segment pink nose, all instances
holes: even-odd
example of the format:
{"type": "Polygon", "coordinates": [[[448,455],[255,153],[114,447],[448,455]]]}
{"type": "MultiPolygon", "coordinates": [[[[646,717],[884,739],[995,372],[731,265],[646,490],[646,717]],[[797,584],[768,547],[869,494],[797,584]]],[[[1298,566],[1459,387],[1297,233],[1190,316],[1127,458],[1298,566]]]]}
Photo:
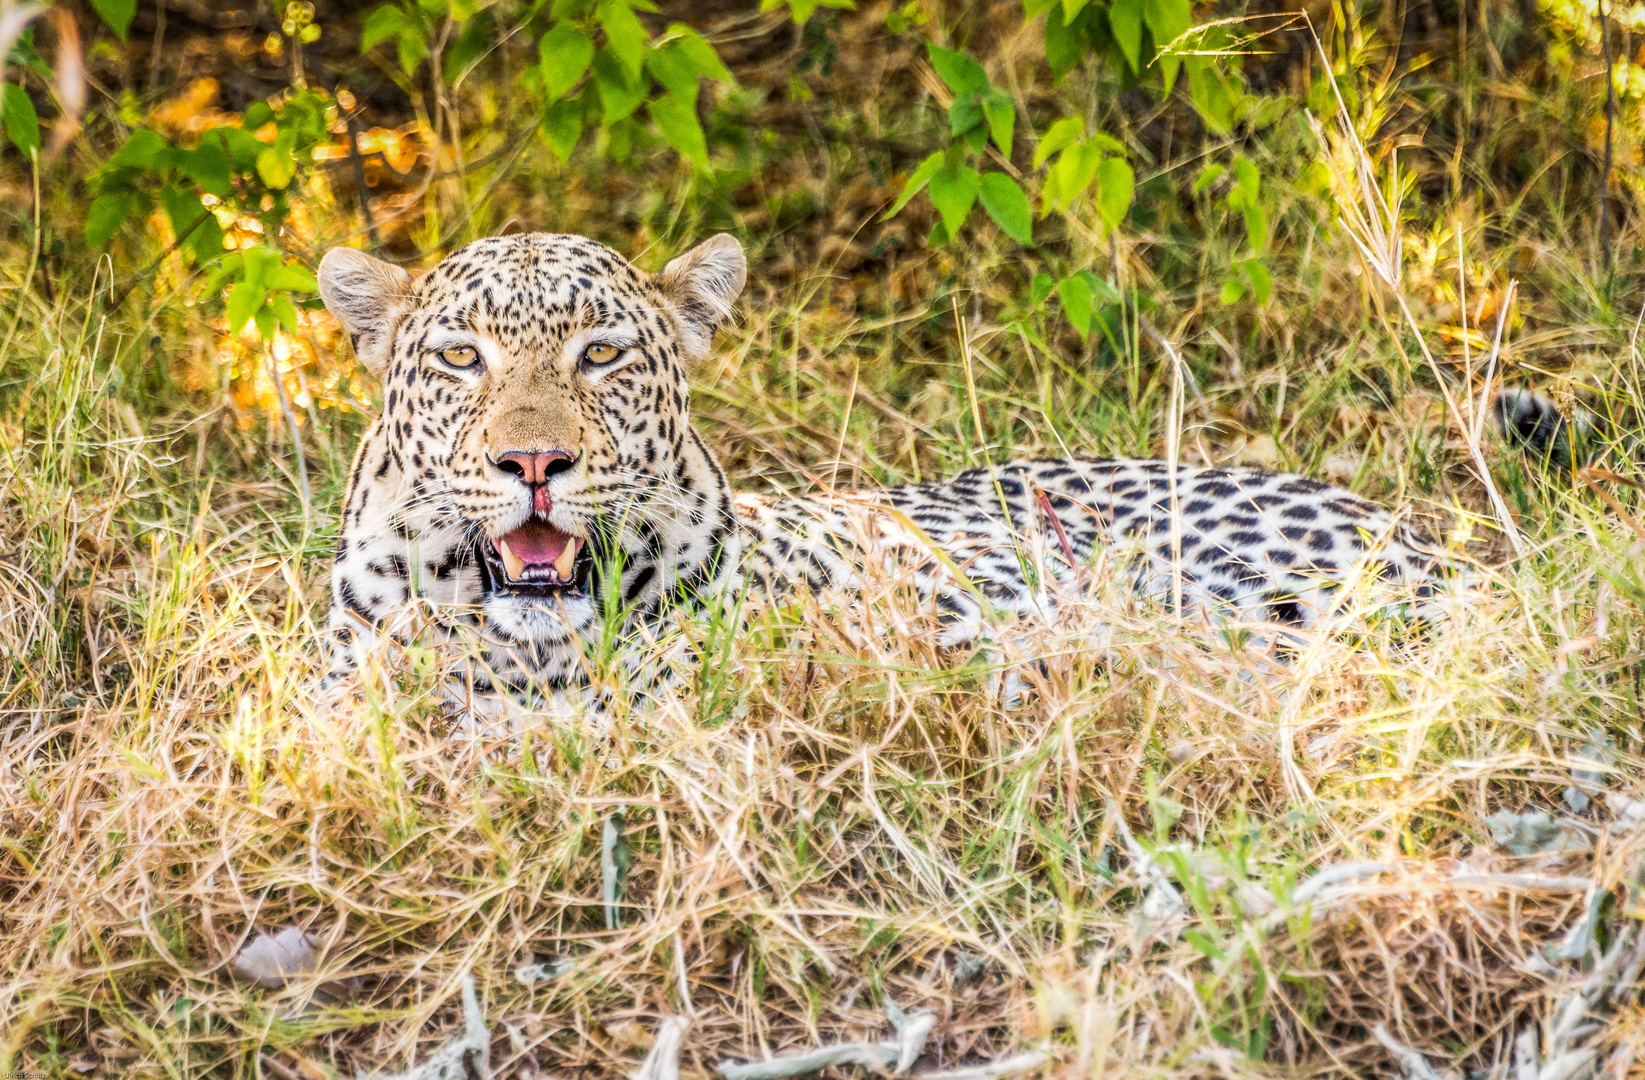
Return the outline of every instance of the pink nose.
{"type": "Polygon", "coordinates": [[[574,455],[562,450],[545,451],[510,451],[499,455],[494,463],[502,470],[518,477],[530,486],[535,487],[544,483],[552,477],[570,468],[575,460],[574,455]]]}

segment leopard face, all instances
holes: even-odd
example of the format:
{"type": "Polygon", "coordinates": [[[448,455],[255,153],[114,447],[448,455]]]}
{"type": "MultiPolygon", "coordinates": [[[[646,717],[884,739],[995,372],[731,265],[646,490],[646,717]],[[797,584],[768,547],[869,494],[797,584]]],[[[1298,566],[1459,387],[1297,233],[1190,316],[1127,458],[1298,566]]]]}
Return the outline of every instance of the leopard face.
{"type": "Polygon", "coordinates": [[[350,562],[370,556],[373,535],[390,545],[418,538],[417,558],[400,557],[410,578],[429,551],[444,553],[429,569],[459,579],[484,609],[487,636],[526,652],[521,667],[540,667],[541,652],[590,629],[611,597],[641,607],[669,588],[667,566],[699,564],[732,520],[724,477],[689,427],[688,375],[745,282],[741,245],[727,235],[712,238],[650,276],[598,243],[576,236],[529,234],[484,239],[457,251],[420,278],[352,249],[334,248],[321,263],[319,281],[325,303],[347,328],[361,361],[383,381],[384,409],[357,458],[335,578],[350,587],[359,622],[381,618],[370,599],[403,600],[349,576],[350,562]]]}

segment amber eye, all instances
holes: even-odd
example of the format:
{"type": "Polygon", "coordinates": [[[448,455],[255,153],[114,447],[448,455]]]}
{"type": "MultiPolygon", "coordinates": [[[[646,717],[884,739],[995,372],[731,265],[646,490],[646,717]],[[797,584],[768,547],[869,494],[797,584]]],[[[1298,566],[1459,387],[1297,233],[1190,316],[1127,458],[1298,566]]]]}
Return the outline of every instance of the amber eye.
{"type": "Polygon", "coordinates": [[[598,366],[608,365],[620,358],[625,350],[615,345],[600,343],[591,345],[585,350],[584,359],[588,363],[598,366]]]}
{"type": "Polygon", "coordinates": [[[473,346],[454,346],[440,351],[439,355],[443,362],[454,368],[465,369],[473,367],[479,360],[478,351],[473,346]]]}

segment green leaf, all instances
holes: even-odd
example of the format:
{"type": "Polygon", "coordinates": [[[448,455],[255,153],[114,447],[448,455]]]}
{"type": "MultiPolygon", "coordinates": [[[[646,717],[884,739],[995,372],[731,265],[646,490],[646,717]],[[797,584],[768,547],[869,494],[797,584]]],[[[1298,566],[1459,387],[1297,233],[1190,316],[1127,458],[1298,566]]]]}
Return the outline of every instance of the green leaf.
{"type": "Polygon", "coordinates": [[[539,42],[540,65],[544,80],[545,91],[550,101],[557,100],[574,88],[592,63],[595,49],[593,40],[567,21],[556,25],[543,35],[539,42]]]}
{"type": "Polygon", "coordinates": [[[1038,271],[1033,277],[1030,289],[1029,305],[1032,310],[1040,310],[1053,290],[1053,281],[1049,274],[1043,271],[1038,271]]]}
{"type": "Polygon", "coordinates": [[[986,94],[990,88],[989,80],[981,64],[968,56],[929,43],[927,47],[931,64],[941,79],[956,96],[963,96],[969,94],[986,94]]]}
{"type": "Polygon", "coordinates": [[[1037,145],[1033,163],[1035,168],[1039,167],[1055,153],[1078,141],[1084,130],[1084,121],[1081,117],[1069,116],[1061,119],[1052,124],[1040,138],[1037,145]]]}
{"type": "Polygon", "coordinates": [[[214,295],[220,292],[225,284],[241,272],[244,266],[244,258],[240,252],[236,251],[225,254],[202,287],[202,295],[214,295]]]}
{"type": "Polygon", "coordinates": [[[631,82],[640,79],[649,36],[626,0],[600,0],[596,10],[597,17],[607,36],[607,46],[622,64],[631,82]]]}
{"type": "Polygon", "coordinates": [[[383,4],[371,12],[363,24],[360,49],[363,53],[383,42],[415,29],[404,10],[394,4],[383,4]]]}
{"type": "Polygon", "coordinates": [[[653,50],[647,55],[645,63],[647,71],[672,94],[684,101],[695,103],[698,95],[699,73],[696,66],[675,41],[661,48],[653,50]]]}
{"type": "Polygon", "coordinates": [[[226,154],[220,144],[208,138],[194,150],[184,153],[180,159],[180,170],[202,189],[220,198],[228,198],[232,193],[232,170],[226,154]]]}
{"type": "Polygon", "coordinates": [[[223,243],[224,233],[215,216],[211,215],[200,221],[186,242],[188,247],[194,253],[196,268],[204,267],[223,257],[224,253],[223,243]]]}
{"type": "Polygon", "coordinates": [[[650,101],[648,108],[649,113],[666,140],[701,171],[709,171],[709,165],[705,138],[693,104],[671,93],[650,101]]]}
{"type": "Polygon", "coordinates": [[[727,83],[735,83],[735,78],[707,40],[695,30],[681,22],[669,25],[665,36],[671,39],[670,44],[679,49],[690,59],[699,74],[727,83]]]}
{"type": "Polygon", "coordinates": [[[982,177],[979,192],[980,200],[985,210],[1001,229],[1021,244],[1028,245],[1032,243],[1032,217],[1026,195],[1016,181],[1003,172],[989,172],[982,177]]]}
{"type": "Polygon", "coordinates": [[[580,99],[563,99],[549,105],[544,111],[541,126],[555,156],[562,162],[567,160],[580,139],[584,125],[584,105],[580,99]]]}
{"type": "Polygon", "coordinates": [[[26,91],[19,84],[5,83],[0,85],[0,117],[7,137],[27,157],[41,146],[39,123],[35,109],[26,91]]]}
{"type": "Polygon", "coordinates": [[[1124,144],[1114,137],[1105,132],[1097,131],[1092,134],[1087,141],[1092,145],[1100,149],[1122,156],[1128,154],[1124,144]]]}
{"type": "Polygon", "coordinates": [[[1057,284],[1056,291],[1063,308],[1065,316],[1083,339],[1088,338],[1092,313],[1092,290],[1086,275],[1074,273],[1057,284]]]}
{"type": "Polygon", "coordinates": [[[605,139],[603,148],[605,155],[620,164],[627,164],[632,155],[637,133],[642,130],[638,120],[632,115],[610,124],[604,128],[605,139]]]}
{"type": "Polygon", "coordinates": [[[126,40],[128,30],[136,12],[136,0],[91,0],[91,5],[104,22],[111,28],[122,41],[126,40]]]}
{"type": "Polygon", "coordinates": [[[603,109],[603,122],[608,127],[618,121],[631,115],[645,99],[648,87],[642,83],[630,79],[620,60],[608,48],[598,51],[593,62],[596,89],[603,109]]]}
{"type": "Polygon", "coordinates": [[[271,146],[263,149],[257,156],[255,168],[260,180],[270,189],[281,190],[288,186],[294,178],[296,162],[293,155],[277,146],[271,146]]]}
{"type": "Polygon", "coordinates": [[[776,10],[786,4],[789,8],[794,24],[803,24],[820,8],[847,10],[856,10],[854,0],[761,0],[760,8],[761,12],[776,10]]]}
{"type": "Polygon", "coordinates": [[[906,181],[902,191],[890,209],[883,214],[880,220],[887,220],[895,215],[917,194],[927,185],[930,180],[943,165],[945,156],[942,150],[931,154],[920,163],[906,181]]]}
{"type": "Polygon", "coordinates": [[[1164,94],[1169,94],[1174,85],[1182,64],[1181,58],[1173,53],[1167,53],[1159,56],[1156,61],[1161,69],[1164,94]]]}
{"type": "Polygon", "coordinates": [[[212,131],[206,136],[221,147],[230,155],[235,169],[243,171],[253,168],[258,154],[260,154],[265,145],[257,139],[251,130],[229,127],[220,127],[212,131]]]}
{"type": "Polygon", "coordinates": [[[1015,115],[1015,109],[1011,97],[1003,91],[996,91],[983,98],[981,107],[984,115],[987,119],[991,135],[995,143],[1007,160],[1011,157],[1015,115]]]}
{"type": "Polygon", "coordinates": [[[956,138],[978,128],[983,124],[985,117],[979,99],[973,95],[968,95],[955,101],[949,108],[950,136],[956,138]]]}
{"type": "Polygon", "coordinates": [[[271,268],[266,273],[264,283],[268,289],[286,291],[310,293],[317,291],[317,283],[314,275],[304,268],[294,264],[282,264],[271,268]]]}
{"type": "Polygon", "coordinates": [[[1132,203],[1134,188],[1134,174],[1130,165],[1121,158],[1106,158],[1098,165],[1097,176],[1098,186],[1097,205],[1100,215],[1110,228],[1116,228],[1126,218],[1132,203]]]}
{"type": "Polygon", "coordinates": [[[407,75],[414,73],[419,66],[429,55],[429,48],[426,39],[420,34],[408,31],[399,35],[397,42],[397,53],[401,69],[407,75]]]}
{"type": "Polygon", "coordinates": [[[1242,156],[1237,158],[1234,163],[1237,188],[1250,200],[1254,200],[1260,192],[1260,174],[1255,164],[1248,158],[1242,156]]]}
{"type": "Polygon", "coordinates": [[[1272,279],[1267,269],[1260,259],[1252,258],[1244,261],[1241,265],[1247,276],[1251,281],[1255,298],[1259,306],[1265,305],[1269,302],[1272,292],[1272,279]]]}
{"type": "Polygon", "coordinates": [[[1048,173],[1042,192],[1042,212],[1066,208],[1079,198],[1096,177],[1103,155],[1099,147],[1087,143],[1073,145],[1064,150],[1048,173]]]}
{"type": "Polygon", "coordinates": [[[255,100],[248,104],[242,116],[241,128],[254,132],[268,122],[276,118],[273,108],[265,101],[255,100]]]}
{"type": "Polygon", "coordinates": [[[1244,284],[1234,277],[1230,277],[1223,284],[1220,291],[1220,302],[1225,305],[1231,305],[1238,302],[1243,296],[1245,291],[1244,284]]]}
{"type": "Polygon", "coordinates": [[[1195,929],[1189,929],[1183,932],[1183,938],[1208,958],[1220,962],[1225,961],[1228,955],[1203,932],[1195,929]]]}
{"type": "Polygon", "coordinates": [[[107,243],[131,213],[135,202],[134,192],[122,188],[104,193],[95,198],[88,209],[84,237],[88,247],[97,248],[107,243]]]}
{"type": "Polygon", "coordinates": [[[442,76],[447,85],[453,85],[487,52],[491,45],[489,20],[471,19],[462,33],[455,42],[449,42],[442,51],[442,76]]]}
{"type": "Polygon", "coordinates": [[[168,148],[163,137],[151,129],[141,128],[131,134],[121,148],[108,161],[109,167],[124,168],[151,169],[157,165],[160,157],[168,148]]]}
{"type": "Polygon", "coordinates": [[[1193,194],[1198,195],[1202,193],[1219,179],[1226,171],[1226,167],[1220,164],[1211,164],[1202,169],[1196,178],[1192,188],[1193,194]]]}
{"type": "Polygon", "coordinates": [[[1143,18],[1150,31],[1157,49],[1166,50],[1182,35],[1187,32],[1191,24],[1191,6],[1188,0],[1143,0],[1143,18]]]}
{"type": "Polygon", "coordinates": [[[1248,243],[1253,252],[1259,253],[1266,249],[1268,241],[1268,226],[1265,213],[1261,206],[1253,202],[1242,208],[1242,214],[1246,223],[1248,243]]]}
{"type": "Polygon", "coordinates": [[[267,293],[263,287],[243,280],[235,285],[230,293],[227,305],[227,315],[231,334],[238,335],[262,307],[267,293]]]}
{"type": "Polygon", "coordinates": [[[1144,0],[1143,9],[1144,20],[1149,29],[1156,49],[1161,50],[1157,60],[1162,72],[1165,92],[1170,92],[1182,60],[1172,50],[1175,44],[1191,25],[1191,0],[1144,0]]]}
{"type": "Polygon", "coordinates": [[[257,309],[254,315],[254,321],[260,338],[266,342],[272,339],[275,330],[276,318],[274,309],[266,303],[257,309]]]}
{"type": "Polygon", "coordinates": [[[172,225],[173,232],[184,249],[193,253],[197,264],[201,265],[222,254],[220,228],[197,194],[186,192],[169,183],[162,188],[160,200],[172,225]]]}
{"type": "Polygon", "coordinates": [[[282,264],[280,252],[266,246],[259,245],[243,250],[244,266],[242,282],[262,290],[267,288],[269,275],[282,264]]]}
{"type": "Polygon", "coordinates": [[[1231,129],[1234,111],[1234,93],[1218,68],[1209,58],[1196,56],[1183,59],[1189,80],[1190,97],[1206,126],[1213,134],[1226,135],[1231,129]]]}
{"type": "Polygon", "coordinates": [[[1115,0],[1108,10],[1108,20],[1114,39],[1132,72],[1141,73],[1140,55],[1143,24],[1143,0],[1115,0]]]}
{"type": "Polygon", "coordinates": [[[290,333],[295,333],[298,328],[298,321],[296,308],[290,297],[283,294],[274,298],[269,304],[280,324],[290,333]]]}
{"type": "Polygon", "coordinates": [[[1054,82],[1058,82],[1079,63],[1085,52],[1086,40],[1080,28],[1066,25],[1057,11],[1053,10],[1046,15],[1044,26],[1044,49],[1047,62],[1052,72],[1054,82]]]}
{"type": "Polygon", "coordinates": [[[951,237],[956,235],[969,214],[976,200],[982,179],[975,168],[951,165],[940,170],[931,177],[928,185],[930,198],[940,214],[946,231],[951,237]]]}

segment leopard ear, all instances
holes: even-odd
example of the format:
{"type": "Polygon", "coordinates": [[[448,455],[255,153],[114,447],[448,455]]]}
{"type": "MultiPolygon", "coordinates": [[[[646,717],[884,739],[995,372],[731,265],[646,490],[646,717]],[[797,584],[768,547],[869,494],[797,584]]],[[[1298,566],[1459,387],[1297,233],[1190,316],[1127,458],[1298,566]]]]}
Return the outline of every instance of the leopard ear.
{"type": "Polygon", "coordinates": [[[669,262],[658,278],[661,288],[677,307],[682,327],[691,339],[688,343],[690,354],[696,358],[707,351],[717,327],[729,314],[746,281],[747,266],[741,243],[728,234],[718,234],[669,262]]]}
{"type": "Polygon", "coordinates": [[[386,372],[391,350],[390,333],[398,305],[409,295],[412,279],[403,269],[351,248],[337,247],[330,250],[320,262],[318,277],[319,290],[327,309],[346,327],[360,362],[373,374],[380,377],[386,372]]]}

